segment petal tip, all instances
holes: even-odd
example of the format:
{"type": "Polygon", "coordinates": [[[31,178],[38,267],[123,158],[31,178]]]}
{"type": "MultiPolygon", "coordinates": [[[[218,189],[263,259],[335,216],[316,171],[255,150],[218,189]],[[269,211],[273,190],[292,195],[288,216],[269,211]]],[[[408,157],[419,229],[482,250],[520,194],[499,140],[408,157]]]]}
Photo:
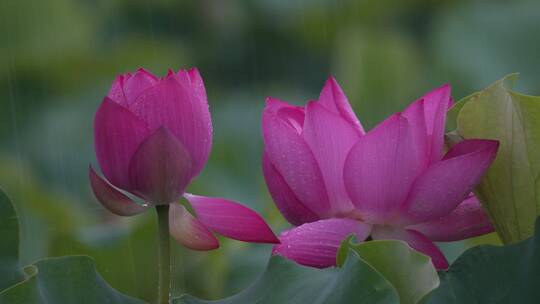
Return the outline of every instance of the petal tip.
{"type": "Polygon", "coordinates": [[[331,86],[333,90],[334,88],[335,90],[335,86],[338,85],[336,78],[331,74],[327,77],[327,79],[325,83],[325,87],[327,86],[331,86]]]}
{"type": "Polygon", "coordinates": [[[271,96],[267,96],[265,99],[265,108],[271,107],[275,104],[277,104],[281,102],[278,99],[271,96]]]}
{"type": "Polygon", "coordinates": [[[200,72],[198,68],[196,67],[192,67],[188,69],[188,73],[191,77],[195,76],[199,76],[200,78],[200,72]]]}
{"type": "Polygon", "coordinates": [[[242,241],[257,243],[266,243],[275,244],[280,242],[273,232],[270,227],[258,213],[239,203],[221,198],[209,197],[188,194],[184,196],[190,203],[198,219],[209,229],[226,237],[242,241]]]}
{"type": "Polygon", "coordinates": [[[447,82],[431,91],[431,93],[438,93],[443,95],[447,95],[449,99],[450,97],[452,88],[450,84],[450,83],[447,82]]]}

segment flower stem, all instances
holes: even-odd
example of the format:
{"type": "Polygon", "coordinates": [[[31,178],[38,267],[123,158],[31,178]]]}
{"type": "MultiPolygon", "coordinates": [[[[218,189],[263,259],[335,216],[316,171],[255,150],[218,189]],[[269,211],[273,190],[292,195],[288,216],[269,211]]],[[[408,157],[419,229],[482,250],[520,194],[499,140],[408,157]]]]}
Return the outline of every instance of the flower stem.
{"type": "Polygon", "coordinates": [[[168,304],[170,295],[170,273],[171,271],[170,258],[169,213],[169,205],[157,205],[156,210],[158,218],[158,230],[159,252],[159,261],[158,268],[159,272],[158,291],[158,304],[168,304]]]}

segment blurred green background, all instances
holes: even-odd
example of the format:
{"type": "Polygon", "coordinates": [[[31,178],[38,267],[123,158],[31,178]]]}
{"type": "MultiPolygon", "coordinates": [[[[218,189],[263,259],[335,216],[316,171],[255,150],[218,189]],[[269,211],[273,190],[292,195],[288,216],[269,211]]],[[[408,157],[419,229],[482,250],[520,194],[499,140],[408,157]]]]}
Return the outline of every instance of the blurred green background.
{"type": "MultiPolygon", "coordinates": [[[[511,72],[521,72],[518,91],[540,95],[540,1],[409,1],[391,0],[291,1],[280,0],[228,1],[224,0],[184,1],[162,0],[151,1],[69,0],[1,0],[0,7],[0,185],[11,197],[20,216],[22,228],[22,260],[25,265],[41,257],[71,254],[87,254],[95,257],[100,273],[120,291],[148,300],[155,298],[157,252],[155,218],[152,212],[133,218],[120,218],[107,213],[91,195],[87,179],[88,163],[94,163],[92,116],[116,74],[144,67],[161,76],[170,68],[197,66],[205,79],[214,125],[214,144],[209,163],[188,191],[235,199],[261,212],[277,233],[288,226],[272,203],[265,187],[260,168],[261,143],[260,116],[265,97],[269,95],[300,104],[316,97],[330,72],[337,77],[365,127],[369,128],[434,87],[450,81],[456,101],[511,72]]],[[[271,249],[269,245],[252,245],[223,239],[219,250],[205,253],[193,252],[173,244],[174,294],[189,292],[200,297],[215,298],[235,293],[248,285],[264,268],[271,249]]],[[[451,260],[473,243],[469,241],[443,245],[451,260]]],[[[475,242],[495,242],[493,235],[475,242]]]]}

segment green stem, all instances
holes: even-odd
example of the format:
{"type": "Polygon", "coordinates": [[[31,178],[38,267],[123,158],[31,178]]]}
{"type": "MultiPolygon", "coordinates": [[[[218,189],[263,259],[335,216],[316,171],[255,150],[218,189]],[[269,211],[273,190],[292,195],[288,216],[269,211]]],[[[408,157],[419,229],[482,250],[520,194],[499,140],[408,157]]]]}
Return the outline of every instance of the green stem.
{"type": "Polygon", "coordinates": [[[157,205],[156,210],[158,218],[158,230],[159,252],[159,262],[158,267],[159,271],[158,292],[158,304],[168,304],[170,296],[170,275],[171,269],[170,260],[169,213],[169,205],[157,205]]]}

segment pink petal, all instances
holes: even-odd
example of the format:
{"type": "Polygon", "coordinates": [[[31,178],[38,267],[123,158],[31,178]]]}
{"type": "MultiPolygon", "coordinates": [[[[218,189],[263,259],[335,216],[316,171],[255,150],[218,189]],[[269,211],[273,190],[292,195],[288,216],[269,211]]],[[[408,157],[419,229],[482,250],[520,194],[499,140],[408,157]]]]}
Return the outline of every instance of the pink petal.
{"type": "Polygon", "coordinates": [[[442,155],[442,150],[444,142],[444,128],[446,116],[446,112],[451,104],[450,89],[450,85],[445,85],[428,93],[421,98],[410,105],[407,109],[403,111],[403,116],[406,117],[413,131],[418,152],[425,158],[426,165],[433,162],[441,159],[442,155]]]}
{"type": "Polygon", "coordinates": [[[291,127],[298,133],[302,133],[303,125],[304,127],[305,112],[303,107],[293,106],[274,98],[270,97],[267,98],[265,112],[274,114],[280,119],[291,127]]]}
{"type": "Polygon", "coordinates": [[[204,83],[202,78],[197,68],[193,68],[188,71],[188,72],[191,82],[192,88],[196,97],[203,102],[207,103],[207,94],[206,92],[204,83]]]}
{"type": "Polygon", "coordinates": [[[426,125],[425,112],[425,103],[423,99],[415,102],[408,106],[402,113],[403,117],[407,119],[414,141],[415,149],[418,154],[418,156],[421,160],[424,168],[430,163],[430,153],[429,149],[430,144],[429,141],[431,140],[427,133],[426,125]]]}
{"type": "Polygon", "coordinates": [[[265,150],[269,159],[299,200],[308,208],[321,217],[329,216],[331,211],[323,178],[318,164],[315,159],[312,152],[307,144],[295,128],[291,126],[289,122],[283,120],[277,115],[268,106],[263,113],[263,122],[262,127],[265,146],[265,150]]]}
{"type": "Polygon", "coordinates": [[[432,241],[442,242],[457,241],[493,232],[494,230],[490,220],[478,200],[474,195],[470,195],[469,197],[459,204],[457,208],[445,216],[412,226],[407,227],[425,234],[432,241]]]}
{"type": "Polygon", "coordinates": [[[363,220],[372,224],[386,223],[395,213],[405,199],[413,182],[420,172],[421,168],[421,161],[418,157],[412,130],[406,119],[399,114],[395,114],[361,138],[351,151],[345,163],[344,177],[346,189],[363,220]]]}
{"type": "Polygon", "coordinates": [[[365,133],[363,128],[360,122],[356,116],[349,103],[347,98],[344,93],[342,89],[337,82],[334,77],[330,76],[326,82],[320,94],[318,102],[328,110],[331,112],[340,116],[353,126],[354,129],[361,135],[365,133]]]}
{"type": "Polygon", "coordinates": [[[427,127],[427,133],[429,140],[428,142],[429,158],[431,162],[441,160],[444,142],[444,131],[447,111],[451,102],[451,87],[447,84],[446,84],[428,93],[421,98],[424,102],[426,127],[427,127]]]}
{"type": "Polygon", "coordinates": [[[321,105],[315,102],[310,102],[306,107],[306,112],[303,133],[303,137],[311,149],[320,168],[326,187],[333,214],[346,214],[354,208],[346,192],[343,180],[343,171],[346,157],[352,147],[360,139],[360,134],[354,127],[341,117],[328,111],[321,105]]]}
{"type": "Polygon", "coordinates": [[[128,104],[130,104],[135,101],[140,94],[151,87],[155,85],[159,82],[159,79],[154,75],[148,71],[140,67],[132,76],[124,80],[123,90],[128,104]]]}
{"type": "Polygon", "coordinates": [[[280,244],[274,246],[273,251],[274,254],[283,256],[300,264],[315,267],[322,268],[336,265],[336,255],[341,242],[350,235],[355,235],[359,242],[365,240],[371,231],[371,226],[356,220],[348,219],[341,219],[333,218],[307,223],[283,232],[280,236],[280,244]]]}
{"type": "Polygon", "coordinates": [[[125,96],[123,87],[124,85],[124,81],[126,80],[124,75],[118,75],[114,81],[107,95],[111,100],[115,102],[125,106],[127,105],[127,101],[126,96],[125,96]]]}
{"type": "Polygon", "coordinates": [[[431,219],[441,217],[449,213],[457,207],[457,205],[463,201],[477,184],[495,158],[498,147],[498,142],[490,140],[465,140],[452,147],[442,161],[437,162],[433,164],[424,172],[418,178],[411,189],[407,201],[402,208],[404,211],[404,217],[409,219],[409,223],[418,223],[431,219]]]}
{"type": "Polygon", "coordinates": [[[169,214],[170,234],[175,240],[186,247],[195,250],[212,250],[219,247],[219,241],[199,220],[191,215],[185,208],[185,207],[177,203],[169,204],[170,207],[169,214]]]}
{"type": "Polygon", "coordinates": [[[133,154],[144,139],[149,133],[145,123],[139,119],[126,108],[105,97],[96,114],[94,121],[94,141],[97,159],[103,173],[110,182],[117,187],[127,190],[130,189],[128,169],[129,162],[133,154]]]}
{"type": "Polygon", "coordinates": [[[164,77],[164,79],[171,77],[173,78],[181,84],[189,88],[192,92],[194,96],[200,100],[207,100],[206,93],[203,81],[201,76],[196,68],[193,68],[189,70],[181,69],[176,73],[169,69],[167,76],[164,77]]]}
{"type": "Polygon", "coordinates": [[[115,214],[121,216],[130,216],[138,214],[146,210],[148,208],[134,202],[121,192],[110,185],[105,180],[98,176],[91,166],[89,168],[89,176],[91,187],[96,198],[106,209],[115,214]]]}
{"type": "Polygon", "coordinates": [[[166,128],[162,127],[144,141],[132,157],[129,167],[131,190],[153,204],[168,204],[177,200],[180,198],[192,177],[191,160],[189,153],[170,131],[166,128]]]}
{"type": "Polygon", "coordinates": [[[290,188],[281,175],[270,161],[265,151],[264,151],[262,162],[263,172],[268,189],[277,207],[287,220],[289,222],[294,225],[299,225],[304,223],[319,220],[318,216],[314,213],[301,202],[290,188]]]}
{"type": "Polygon", "coordinates": [[[449,265],[444,255],[436,245],[425,236],[419,232],[409,229],[394,228],[387,226],[374,226],[371,236],[375,240],[401,240],[406,242],[414,249],[431,257],[432,262],[437,270],[447,269],[449,265]]]}
{"type": "Polygon", "coordinates": [[[261,243],[278,243],[279,241],[274,234],[271,229],[262,218],[262,217],[252,210],[242,205],[232,201],[221,198],[216,198],[193,195],[187,193],[183,195],[191,204],[199,221],[211,230],[216,232],[226,237],[242,241],[261,243]]]}
{"type": "Polygon", "coordinates": [[[172,75],[160,81],[160,83],[144,91],[134,102],[130,104],[130,110],[147,123],[153,131],[163,126],[168,128],[179,140],[186,149],[188,150],[193,161],[192,174],[194,176],[198,175],[204,166],[208,158],[211,147],[212,135],[212,128],[210,114],[208,108],[208,104],[206,100],[199,100],[190,86],[180,83],[172,75]]]}

